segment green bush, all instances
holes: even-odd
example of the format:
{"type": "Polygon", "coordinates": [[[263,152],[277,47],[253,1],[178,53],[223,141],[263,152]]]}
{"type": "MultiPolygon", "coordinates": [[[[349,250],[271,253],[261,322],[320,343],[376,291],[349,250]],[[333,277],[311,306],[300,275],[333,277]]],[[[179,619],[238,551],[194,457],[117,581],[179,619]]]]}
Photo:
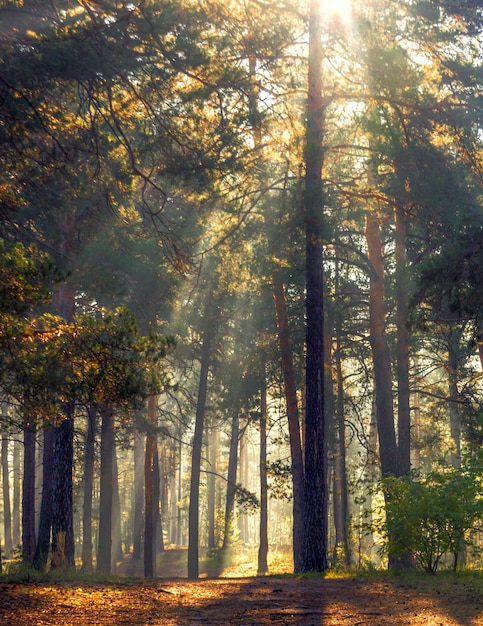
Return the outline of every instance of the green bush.
{"type": "Polygon", "coordinates": [[[386,477],[380,483],[385,496],[384,514],[375,516],[370,528],[383,536],[388,554],[397,559],[410,553],[418,564],[428,573],[435,573],[443,555],[450,554],[457,555],[464,545],[472,545],[474,533],[483,520],[483,481],[480,473],[466,468],[434,472],[424,477],[413,476],[404,478],[386,477]]]}

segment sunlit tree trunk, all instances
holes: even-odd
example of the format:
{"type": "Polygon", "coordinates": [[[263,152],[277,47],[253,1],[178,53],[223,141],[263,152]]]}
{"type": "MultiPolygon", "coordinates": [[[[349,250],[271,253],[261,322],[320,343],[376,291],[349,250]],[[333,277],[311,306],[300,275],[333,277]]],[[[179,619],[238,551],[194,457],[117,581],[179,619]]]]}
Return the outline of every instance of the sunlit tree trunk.
{"type": "Polygon", "coordinates": [[[22,553],[24,561],[28,564],[32,563],[36,547],[35,528],[35,457],[36,429],[35,420],[26,415],[24,419],[24,467],[22,487],[22,553]]]}
{"type": "Polygon", "coordinates": [[[54,428],[49,426],[44,431],[43,454],[42,464],[43,466],[43,483],[38,534],[36,549],[34,557],[34,566],[41,571],[45,570],[47,565],[50,547],[52,520],[52,505],[53,495],[52,491],[53,487],[52,478],[54,446],[54,428]]]}
{"type": "Polygon", "coordinates": [[[203,321],[204,325],[201,352],[200,371],[192,452],[190,487],[188,541],[188,578],[197,579],[199,575],[199,494],[204,425],[208,383],[208,378],[211,356],[211,348],[213,329],[212,311],[213,299],[213,288],[211,288],[206,301],[203,321]]]}
{"type": "Polygon", "coordinates": [[[323,220],[324,198],[322,179],[324,127],[324,103],[322,97],[321,0],[311,0],[309,7],[309,43],[307,117],[306,127],[304,212],[306,237],[306,386],[305,429],[305,491],[304,524],[305,529],[302,571],[324,571],[328,568],[327,555],[327,481],[324,355],[324,315],[323,220]]]}
{"type": "Polygon", "coordinates": [[[97,410],[95,406],[91,404],[87,410],[87,430],[84,455],[83,510],[82,539],[82,569],[87,572],[92,571],[93,566],[92,515],[93,488],[94,474],[95,448],[95,437],[97,417],[97,410]]]}
{"type": "Polygon", "coordinates": [[[114,439],[114,416],[111,403],[107,403],[101,407],[101,436],[100,455],[101,459],[100,478],[99,530],[99,534],[97,556],[97,572],[108,576],[111,572],[112,530],[113,491],[114,483],[113,471],[114,439]]]}
{"type": "Polygon", "coordinates": [[[260,519],[259,540],[258,561],[257,574],[262,577],[268,573],[268,494],[267,471],[267,393],[265,363],[263,359],[261,370],[260,409],[260,453],[259,457],[260,473],[260,519]]]}
{"type": "Polygon", "coordinates": [[[141,560],[143,521],[143,501],[144,497],[143,488],[144,483],[143,456],[143,438],[137,427],[134,431],[134,447],[133,451],[134,459],[134,489],[133,512],[133,549],[132,556],[133,560],[141,560]]]}

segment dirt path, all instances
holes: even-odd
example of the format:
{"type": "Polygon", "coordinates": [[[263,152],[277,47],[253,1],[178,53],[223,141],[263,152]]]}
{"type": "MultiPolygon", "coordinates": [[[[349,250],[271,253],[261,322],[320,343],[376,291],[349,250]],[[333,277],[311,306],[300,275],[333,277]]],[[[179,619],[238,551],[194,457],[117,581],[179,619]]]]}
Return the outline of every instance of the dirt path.
{"type": "Polygon", "coordinates": [[[376,581],[280,578],[203,580],[194,582],[183,580],[160,580],[155,583],[124,583],[105,585],[87,583],[39,584],[0,583],[0,625],[5,626],[136,626],[140,625],[171,626],[212,626],[225,625],[248,626],[280,625],[367,626],[483,626],[483,599],[474,585],[462,583],[429,584],[376,581]]]}

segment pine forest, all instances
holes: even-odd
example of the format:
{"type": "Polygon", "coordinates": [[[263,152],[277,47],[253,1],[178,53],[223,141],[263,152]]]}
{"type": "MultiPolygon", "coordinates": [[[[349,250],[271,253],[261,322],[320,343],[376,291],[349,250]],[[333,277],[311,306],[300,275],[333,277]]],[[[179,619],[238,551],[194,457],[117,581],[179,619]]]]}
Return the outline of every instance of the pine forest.
{"type": "Polygon", "coordinates": [[[426,572],[483,568],[483,5],[477,0],[0,0],[0,537],[2,573],[18,568],[33,572],[72,571],[153,579],[169,575],[189,578],[358,570],[414,569],[426,572]]]}

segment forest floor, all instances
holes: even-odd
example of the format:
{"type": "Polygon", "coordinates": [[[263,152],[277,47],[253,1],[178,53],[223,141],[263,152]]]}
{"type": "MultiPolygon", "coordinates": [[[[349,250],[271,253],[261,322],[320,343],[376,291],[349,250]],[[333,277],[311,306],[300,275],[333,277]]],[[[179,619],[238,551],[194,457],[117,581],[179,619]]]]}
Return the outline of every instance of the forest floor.
{"type": "Polygon", "coordinates": [[[291,625],[306,626],[483,626],[483,572],[442,573],[434,576],[413,573],[390,577],[386,572],[348,577],[336,577],[332,573],[325,577],[301,577],[284,575],[261,577],[250,575],[239,577],[246,572],[233,568],[224,570],[221,578],[203,578],[194,582],[181,577],[179,563],[173,562],[171,567],[163,567],[163,577],[149,582],[136,577],[138,572],[123,571],[121,576],[107,583],[88,580],[20,582],[20,577],[0,576],[0,626],[9,626],[239,626],[291,625]]]}

